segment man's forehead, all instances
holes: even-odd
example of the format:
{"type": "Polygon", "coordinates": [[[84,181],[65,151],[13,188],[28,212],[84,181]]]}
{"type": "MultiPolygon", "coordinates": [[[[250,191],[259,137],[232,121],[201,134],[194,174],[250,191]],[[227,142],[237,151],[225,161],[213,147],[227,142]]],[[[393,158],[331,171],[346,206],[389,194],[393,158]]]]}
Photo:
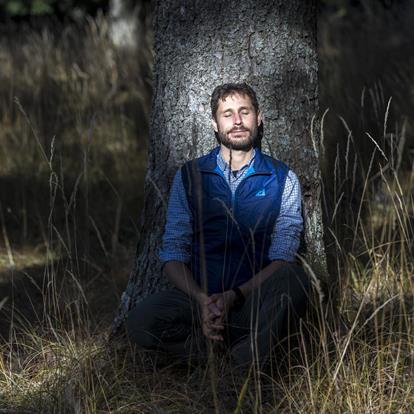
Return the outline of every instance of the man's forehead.
{"type": "Polygon", "coordinates": [[[227,106],[234,103],[235,102],[240,101],[240,103],[244,105],[249,104],[247,105],[252,106],[252,102],[250,97],[246,94],[240,92],[234,91],[223,97],[219,99],[219,107],[222,106],[227,106]]]}

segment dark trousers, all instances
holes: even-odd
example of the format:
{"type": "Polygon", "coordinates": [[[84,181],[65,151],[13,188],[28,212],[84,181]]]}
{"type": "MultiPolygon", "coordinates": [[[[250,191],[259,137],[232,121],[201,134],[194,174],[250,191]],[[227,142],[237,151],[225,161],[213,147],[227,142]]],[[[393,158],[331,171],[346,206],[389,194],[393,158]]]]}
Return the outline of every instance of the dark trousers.
{"type": "MultiPolygon", "coordinates": [[[[310,285],[308,277],[300,266],[293,264],[286,264],[279,269],[248,296],[245,303],[241,309],[229,311],[225,325],[225,343],[229,346],[232,358],[236,363],[242,365],[257,361],[262,362],[266,360],[274,346],[292,333],[299,318],[305,313],[307,305],[310,285]]],[[[200,324],[200,317],[198,304],[183,292],[177,289],[172,289],[155,294],[147,298],[130,311],[126,324],[128,333],[131,340],[142,347],[149,349],[161,349],[176,355],[181,358],[188,359],[192,354],[200,352],[202,335],[200,324]]]]}

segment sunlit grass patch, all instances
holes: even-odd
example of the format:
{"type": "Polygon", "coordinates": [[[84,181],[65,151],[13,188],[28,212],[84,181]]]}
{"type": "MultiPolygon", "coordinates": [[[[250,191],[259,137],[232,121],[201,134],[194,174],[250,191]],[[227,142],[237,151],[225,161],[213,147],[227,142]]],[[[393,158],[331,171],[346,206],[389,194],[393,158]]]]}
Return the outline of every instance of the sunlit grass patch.
{"type": "MultiPolygon", "coordinates": [[[[16,271],[27,269],[34,267],[43,267],[47,261],[59,260],[59,256],[57,252],[47,251],[44,245],[39,245],[37,246],[25,246],[15,249],[11,249],[9,252],[5,247],[0,247],[0,275],[5,275],[7,271],[13,270],[16,271]]],[[[2,281],[0,277],[0,282],[2,281]]]]}
{"type": "Polygon", "coordinates": [[[94,344],[74,340],[70,335],[59,332],[62,336],[57,338],[58,332],[52,332],[47,336],[42,337],[34,332],[17,335],[9,346],[2,346],[3,364],[2,381],[3,398],[7,399],[8,405],[13,406],[30,408],[34,410],[51,410],[59,406],[64,408],[66,404],[70,404],[70,392],[74,379],[78,378],[84,366],[89,364],[98,354],[98,347],[94,344]],[[13,373],[12,377],[7,373],[13,373]]]}

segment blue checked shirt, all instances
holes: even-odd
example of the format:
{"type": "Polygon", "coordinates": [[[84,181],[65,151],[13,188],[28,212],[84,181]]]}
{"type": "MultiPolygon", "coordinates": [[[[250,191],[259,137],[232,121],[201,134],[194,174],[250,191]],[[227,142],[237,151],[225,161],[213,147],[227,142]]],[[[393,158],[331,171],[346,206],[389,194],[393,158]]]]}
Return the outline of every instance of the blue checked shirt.
{"type": "MultiPolygon", "coordinates": [[[[301,193],[299,181],[295,173],[289,169],[282,197],[280,212],[274,226],[268,256],[270,260],[282,260],[293,262],[300,243],[300,238],[303,228],[303,221],[301,211],[301,193]]],[[[174,178],[169,198],[166,221],[166,225],[159,256],[162,263],[173,260],[189,264],[191,259],[190,255],[192,238],[192,219],[181,175],[181,170],[178,170],[174,178]]],[[[238,186],[245,176],[254,159],[255,150],[251,160],[236,173],[231,171],[229,166],[218,151],[217,163],[230,187],[233,194],[238,186]]]]}

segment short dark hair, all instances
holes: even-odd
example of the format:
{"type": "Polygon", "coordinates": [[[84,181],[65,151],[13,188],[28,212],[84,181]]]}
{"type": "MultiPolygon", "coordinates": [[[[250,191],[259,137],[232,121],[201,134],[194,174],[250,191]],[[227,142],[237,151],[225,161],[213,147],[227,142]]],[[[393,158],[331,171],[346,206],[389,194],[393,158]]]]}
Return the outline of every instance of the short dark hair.
{"type": "Polygon", "coordinates": [[[214,90],[211,97],[211,105],[212,117],[216,120],[216,115],[219,104],[219,100],[223,100],[232,95],[236,93],[242,95],[247,95],[251,100],[253,106],[257,114],[259,111],[259,107],[256,94],[255,92],[247,83],[243,82],[244,83],[228,83],[217,86],[214,90]]]}

